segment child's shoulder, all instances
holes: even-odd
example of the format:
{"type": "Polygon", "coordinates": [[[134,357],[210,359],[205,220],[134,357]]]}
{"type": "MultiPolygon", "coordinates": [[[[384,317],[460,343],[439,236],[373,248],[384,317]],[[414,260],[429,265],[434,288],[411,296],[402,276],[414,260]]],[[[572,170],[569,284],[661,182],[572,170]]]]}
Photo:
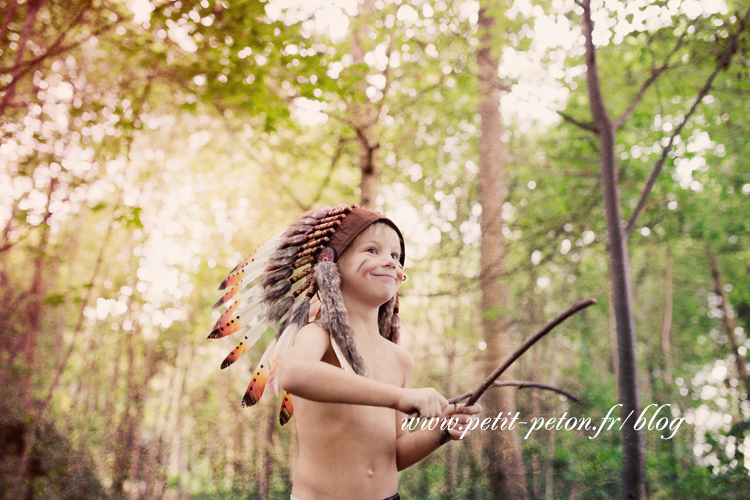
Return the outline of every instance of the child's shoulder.
{"type": "Polygon", "coordinates": [[[299,329],[296,338],[305,343],[310,343],[330,348],[331,344],[329,333],[316,322],[311,322],[299,329]]]}
{"type": "Polygon", "coordinates": [[[415,361],[413,356],[406,348],[385,339],[383,339],[391,353],[395,362],[405,372],[410,374],[413,370],[415,365],[415,361]]]}

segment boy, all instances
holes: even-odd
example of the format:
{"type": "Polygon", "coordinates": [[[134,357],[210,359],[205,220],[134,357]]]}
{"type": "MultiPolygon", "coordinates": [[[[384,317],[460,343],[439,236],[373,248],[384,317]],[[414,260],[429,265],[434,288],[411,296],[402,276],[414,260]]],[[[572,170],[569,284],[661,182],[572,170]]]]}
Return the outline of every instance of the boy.
{"type": "MultiPolygon", "coordinates": [[[[398,472],[421,460],[439,447],[440,427],[411,433],[402,429],[402,421],[415,410],[423,418],[455,416],[450,438],[459,439],[469,418],[481,410],[478,405],[466,408],[449,405],[446,399],[432,388],[408,389],[414,367],[414,358],[395,342],[398,336],[397,295],[403,278],[404,246],[400,232],[393,222],[376,212],[358,206],[347,206],[308,214],[303,225],[287,230],[284,241],[296,241],[294,234],[305,234],[305,244],[295,248],[294,257],[273,257],[265,269],[268,276],[295,265],[312,253],[317,261],[310,266],[314,281],[301,287],[308,290],[308,300],[317,292],[322,298],[317,322],[306,324],[309,306],[304,304],[293,309],[290,301],[269,290],[284,286],[264,277],[266,294],[274,304],[264,317],[271,321],[286,318],[275,343],[290,344],[296,333],[295,343],[286,353],[274,346],[275,360],[284,356],[277,376],[271,361],[270,384],[279,383],[286,391],[282,413],[291,411],[288,394],[294,395],[299,445],[299,460],[292,493],[292,500],[356,499],[377,500],[398,498],[398,472]],[[307,254],[304,250],[320,247],[307,254]]],[[[265,382],[263,369],[268,369],[268,350],[260,363],[246,395],[246,403],[255,404],[265,382]]],[[[274,253],[280,256],[285,248],[283,242],[274,253]]]]}

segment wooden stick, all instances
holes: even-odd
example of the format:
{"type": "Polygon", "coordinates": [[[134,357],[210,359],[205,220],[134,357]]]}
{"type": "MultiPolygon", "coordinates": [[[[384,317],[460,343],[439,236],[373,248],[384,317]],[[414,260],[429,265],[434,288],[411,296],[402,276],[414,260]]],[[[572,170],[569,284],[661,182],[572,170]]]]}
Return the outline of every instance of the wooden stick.
{"type": "MultiPolygon", "coordinates": [[[[566,311],[556,317],[537,333],[527,340],[504,362],[483,381],[475,390],[471,391],[471,395],[465,406],[471,406],[480,398],[485,391],[493,385],[498,377],[505,371],[522,355],[534,344],[569,317],[583,309],[597,303],[593,298],[578,303],[566,311]]],[[[450,440],[450,433],[445,429],[439,439],[441,445],[450,440]]],[[[418,417],[414,413],[409,417],[418,417]]]]}
{"type": "Polygon", "coordinates": [[[522,355],[534,344],[569,317],[583,309],[597,303],[595,299],[588,299],[577,304],[559,315],[533,336],[525,341],[510,357],[491,374],[487,377],[479,387],[475,389],[466,406],[472,406],[501,374],[505,371],[522,355]]]}
{"type": "MultiPolygon", "coordinates": [[[[577,395],[560,388],[546,384],[530,381],[524,381],[513,380],[509,381],[496,381],[491,384],[490,388],[498,387],[513,386],[522,387],[520,388],[529,387],[543,389],[559,393],[577,402],[580,400],[577,395]]],[[[452,404],[457,404],[473,395],[474,391],[470,391],[447,400],[452,404]]]]}

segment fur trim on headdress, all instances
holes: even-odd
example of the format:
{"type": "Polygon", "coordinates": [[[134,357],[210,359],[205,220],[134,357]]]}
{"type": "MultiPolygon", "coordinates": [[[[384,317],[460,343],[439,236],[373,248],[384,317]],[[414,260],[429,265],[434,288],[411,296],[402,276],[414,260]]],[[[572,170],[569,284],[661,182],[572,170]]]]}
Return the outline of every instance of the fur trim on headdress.
{"type": "Polygon", "coordinates": [[[381,336],[394,343],[398,343],[399,335],[400,320],[398,316],[398,311],[397,307],[398,301],[398,291],[397,294],[385,304],[380,307],[378,323],[381,336]]]}
{"type": "Polygon", "coordinates": [[[358,350],[344,302],[340,289],[340,276],[335,263],[331,261],[320,261],[315,268],[315,275],[321,297],[321,316],[317,323],[331,335],[331,341],[337,344],[355,373],[367,377],[367,368],[358,350]]]}

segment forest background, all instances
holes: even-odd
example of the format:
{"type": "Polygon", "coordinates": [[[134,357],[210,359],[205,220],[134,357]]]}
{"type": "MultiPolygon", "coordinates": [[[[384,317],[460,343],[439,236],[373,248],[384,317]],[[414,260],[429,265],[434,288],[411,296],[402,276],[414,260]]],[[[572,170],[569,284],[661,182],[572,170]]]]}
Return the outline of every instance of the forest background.
{"type": "Polygon", "coordinates": [[[357,0],[309,1],[0,0],[0,8],[0,457],[0,491],[5,498],[288,498],[294,473],[295,425],[278,426],[278,399],[267,396],[252,410],[238,404],[266,339],[225,372],[218,367],[235,340],[205,340],[215,319],[216,286],[242,258],[311,207],[360,202],[379,208],[400,225],[407,240],[407,276],[401,295],[402,342],[417,358],[414,386],[433,386],[449,397],[473,388],[514,349],[556,315],[584,298],[599,301],[554,330],[513,365],[511,378],[546,383],[577,393],[580,403],[539,389],[494,389],[482,400],[487,416],[514,409],[527,419],[562,415],[599,420],[618,402],[640,410],[653,403],[672,405],[661,416],[686,419],[671,441],[648,429],[639,433],[564,431],[476,432],[467,442],[451,443],[401,475],[401,494],[407,498],[741,498],[750,488],[750,382],[744,362],[750,342],[750,295],[748,237],[750,170],[747,163],[750,111],[748,5],[731,1],[447,1],[357,0]]]}

